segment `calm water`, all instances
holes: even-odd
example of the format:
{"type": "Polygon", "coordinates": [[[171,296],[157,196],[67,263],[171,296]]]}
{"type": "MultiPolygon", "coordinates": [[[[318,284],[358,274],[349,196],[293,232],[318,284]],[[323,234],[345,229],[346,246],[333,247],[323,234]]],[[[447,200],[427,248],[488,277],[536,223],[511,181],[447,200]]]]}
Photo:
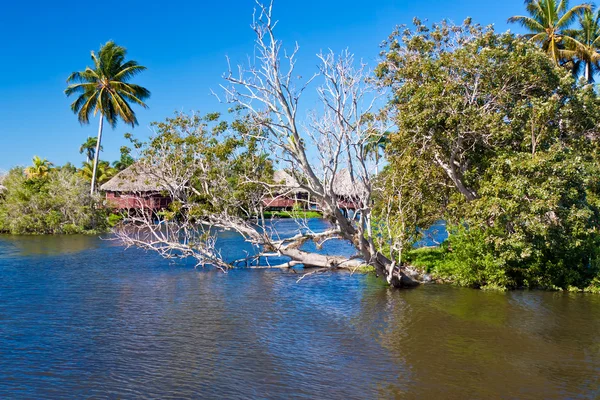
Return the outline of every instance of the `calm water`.
{"type": "MultiPolygon", "coordinates": [[[[238,270],[226,274],[169,263],[150,253],[121,249],[116,243],[89,237],[0,237],[0,398],[16,399],[149,398],[359,398],[482,398],[572,398],[591,399],[600,397],[600,296],[532,292],[492,293],[434,285],[406,291],[389,290],[373,277],[343,273],[311,276],[296,284],[299,275],[288,271],[238,270]]],[[[233,238],[223,238],[237,252],[242,251],[233,238]]]]}

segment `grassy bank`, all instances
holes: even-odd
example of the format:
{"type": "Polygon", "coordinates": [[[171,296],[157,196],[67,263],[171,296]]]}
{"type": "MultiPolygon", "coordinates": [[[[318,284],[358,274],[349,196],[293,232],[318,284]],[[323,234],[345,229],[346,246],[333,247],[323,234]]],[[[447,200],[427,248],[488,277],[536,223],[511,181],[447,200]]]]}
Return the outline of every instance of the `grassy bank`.
{"type": "Polygon", "coordinates": [[[297,218],[301,219],[318,218],[322,218],[322,213],[315,211],[267,211],[263,213],[265,218],[297,218]]]}

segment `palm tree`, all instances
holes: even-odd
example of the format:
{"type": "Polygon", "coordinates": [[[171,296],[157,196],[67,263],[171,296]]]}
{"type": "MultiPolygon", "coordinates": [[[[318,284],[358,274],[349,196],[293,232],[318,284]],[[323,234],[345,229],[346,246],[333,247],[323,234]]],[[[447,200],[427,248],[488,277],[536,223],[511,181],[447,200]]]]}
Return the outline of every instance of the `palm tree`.
{"type": "Polygon", "coordinates": [[[33,164],[25,169],[25,173],[29,179],[42,178],[47,176],[51,169],[52,163],[45,159],[43,159],[38,156],[33,156],[33,164]]]}
{"type": "Polygon", "coordinates": [[[580,27],[576,30],[570,30],[566,33],[575,38],[582,46],[575,48],[578,61],[575,64],[575,72],[577,73],[583,67],[584,77],[588,83],[593,83],[594,79],[593,76],[596,71],[600,70],[600,54],[597,52],[600,47],[600,10],[594,12],[590,9],[586,9],[579,18],[580,27]]]}
{"type": "Polygon", "coordinates": [[[531,41],[541,44],[542,48],[552,59],[558,66],[562,60],[572,60],[576,55],[576,49],[581,47],[581,43],[565,31],[578,15],[585,10],[589,10],[590,6],[586,4],[579,5],[569,8],[568,0],[525,0],[526,9],[530,16],[514,16],[508,19],[508,23],[517,23],[528,29],[531,33],[523,35],[531,41]]]}
{"type": "MultiPolygon", "coordinates": [[[[86,161],[89,162],[93,159],[94,159],[95,152],[98,140],[97,137],[88,137],[86,141],[80,146],[79,153],[81,154],[85,153],[86,155],[86,161]]],[[[102,146],[100,146],[100,150],[104,150],[102,146]]]]}
{"type": "MultiPolygon", "coordinates": [[[[145,108],[148,106],[143,102],[151,96],[147,88],[128,82],[135,76],[147,68],[134,61],[125,61],[126,49],[117,45],[111,40],[101,47],[97,55],[92,51],[91,56],[93,63],[93,68],[87,66],[84,71],[72,73],[66,81],[70,84],[65,91],[66,96],[78,94],[77,98],[71,105],[72,111],[78,115],[79,122],[83,124],[89,124],[90,115],[100,114],[97,143],[94,158],[93,170],[97,170],[104,119],[114,128],[119,118],[133,127],[138,123],[135,113],[129,103],[135,103],[145,108]]],[[[96,173],[92,173],[91,193],[93,194],[96,182],[96,173]]]]}
{"type": "Polygon", "coordinates": [[[121,156],[119,160],[113,162],[113,166],[117,171],[121,171],[127,168],[132,165],[135,161],[133,157],[129,154],[132,152],[130,148],[126,146],[122,146],[120,149],[121,156]]]}
{"type": "Polygon", "coordinates": [[[373,135],[368,137],[366,142],[364,146],[364,150],[367,156],[372,155],[375,161],[375,173],[378,174],[379,172],[379,166],[380,152],[384,153],[389,140],[390,131],[385,131],[381,136],[377,135],[373,135]]]}
{"type": "Polygon", "coordinates": [[[110,166],[109,162],[99,160],[96,166],[89,161],[83,163],[81,168],[78,173],[82,177],[90,181],[94,180],[96,182],[100,185],[107,182],[115,175],[117,171],[110,166]],[[96,167],[94,170],[94,166],[96,167]]]}

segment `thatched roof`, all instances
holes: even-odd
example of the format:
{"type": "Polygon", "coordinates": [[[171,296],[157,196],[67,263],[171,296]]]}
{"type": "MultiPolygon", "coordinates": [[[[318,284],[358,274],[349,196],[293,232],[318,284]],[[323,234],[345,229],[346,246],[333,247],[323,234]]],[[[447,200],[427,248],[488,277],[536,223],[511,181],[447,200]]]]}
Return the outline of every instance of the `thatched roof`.
{"type": "Polygon", "coordinates": [[[353,183],[348,169],[345,168],[338,171],[334,178],[333,189],[334,193],[339,196],[350,197],[355,197],[364,195],[366,191],[364,184],[360,180],[355,178],[353,183]]]}
{"type": "MultiPolygon", "coordinates": [[[[354,183],[353,183],[348,169],[340,169],[337,173],[334,179],[334,186],[333,184],[334,193],[339,196],[350,197],[355,197],[365,195],[365,188],[363,183],[355,179],[354,183]]],[[[296,179],[284,170],[278,170],[274,172],[273,179],[275,182],[284,186],[286,193],[305,193],[307,190],[301,189],[296,179]]]]}
{"type": "Polygon", "coordinates": [[[273,180],[276,184],[280,184],[283,186],[283,190],[287,193],[305,193],[306,190],[300,188],[298,181],[292,176],[284,170],[276,170],[273,175],[273,180]]]}
{"type": "Polygon", "coordinates": [[[111,180],[101,186],[100,189],[104,191],[119,192],[154,192],[161,191],[166,189],[165,183],[165,179],[160,176],[160,171],[153,170],[150,168],[140,163],[136,163],[115,175],[111,180]]]}
{"type": "MultiPolygon", "coordinates": [[[[147,167],[140,163],[136,163],[116,175],[109,181],[101,186],[101,190],[115,192],[158,192],[166,189],[165,178],[161,177],[160,171],[147,167]]],[[[352,197],[360,196],[364,194],[364,185],[359,181],[352,182],[348,169],[341,169],[336,174],[333,187],[337,196],[352,197]]],[[[281,191],[289,194],[294,193],[306,193],[306,190],[301,188],[297,180],[291,175],[283,170],[278,170],[274,172],[273,181],[283,187],[281,191]]],[[[0,192],[2,187],[0,184],[0,192]]]]}

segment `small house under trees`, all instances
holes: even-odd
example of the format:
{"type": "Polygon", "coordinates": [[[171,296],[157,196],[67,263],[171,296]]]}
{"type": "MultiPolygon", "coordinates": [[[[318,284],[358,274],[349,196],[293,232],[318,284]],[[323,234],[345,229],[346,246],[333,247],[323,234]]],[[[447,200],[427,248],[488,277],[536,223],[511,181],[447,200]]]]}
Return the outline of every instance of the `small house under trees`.
{"type": "MultiPolygon", "coordinates": [[[[313,199],[311,199],[310,192],[302,187],[294,177],[284,170],[278,170],[274,172],[273,181],[279,186],[273,193],[273,195],[265,197],[263,203],[265,209],[274,210],[290,210],[294,207],[297,206],[303,209],[312,209],[321,210],[321,205],[313,199]]],[[[349,171],[344,168],[337,173],[333,182],[333,189],[337,196],[339,209],[357,210],[359,199],[365,188],[360,185],[353,184],[349,171]]]]}
{"type": "Polygon", "coordinates": [[[314,203],[311,203],[309,191],[301,188],[296,179],[287,172],[283,170],[276,170],[273,175],[273,180],[278,186],[271,196],[266,196],[263,200],[263,204],[266,209],[273,210],[291,210],[294,206],[298,206],[304,209],[308,209],[318,206],[314,203]]]}
{"type": "Polygon", "coordinates": [[[165,194],[167,190],[168,181],[156,170],[140,163],[136,163],[115,175],[111,180],[101,186],[101,190],[105,192],[107,206],[118,209],[141,209],[158,210],[166,208],[171,202],[171,197],[165,194]]]}

